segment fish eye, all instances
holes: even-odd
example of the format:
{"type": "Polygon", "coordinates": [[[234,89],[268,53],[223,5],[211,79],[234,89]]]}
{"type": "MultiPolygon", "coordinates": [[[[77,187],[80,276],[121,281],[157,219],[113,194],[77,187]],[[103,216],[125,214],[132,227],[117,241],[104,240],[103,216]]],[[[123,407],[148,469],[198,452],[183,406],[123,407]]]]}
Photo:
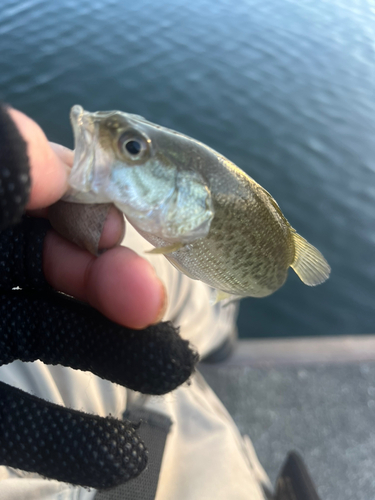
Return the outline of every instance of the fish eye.
{"type": "Polygon", "coordinates": [[[148,149],[148,143],[145,137],[144,138],[141,134],[134,131],[127,131],[121,135],[118,141],[119,151],[128,158],[135,160],[142,158],[148,149]]]}
{"type": "Polygon", "coordinates": [[[142,146],[140,142],[136,140],[130,140],[126,142],[124,146],[130,155],[138,155],[142,148],[142,146]]]}

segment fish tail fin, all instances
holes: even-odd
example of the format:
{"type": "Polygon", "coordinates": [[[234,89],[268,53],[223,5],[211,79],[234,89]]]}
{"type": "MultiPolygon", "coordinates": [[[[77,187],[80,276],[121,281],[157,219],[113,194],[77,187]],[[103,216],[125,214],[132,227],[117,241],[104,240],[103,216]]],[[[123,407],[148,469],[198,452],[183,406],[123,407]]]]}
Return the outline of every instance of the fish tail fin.
{"type": "Polygon", "coordinates": [[[329,265],[321,253],[312,245],[297,233],[293,232],[295,251],[295,257],[291,266],[303,283],[310,286],[314,286],[322,283],[328,279],[331,269],[329,265]]]}

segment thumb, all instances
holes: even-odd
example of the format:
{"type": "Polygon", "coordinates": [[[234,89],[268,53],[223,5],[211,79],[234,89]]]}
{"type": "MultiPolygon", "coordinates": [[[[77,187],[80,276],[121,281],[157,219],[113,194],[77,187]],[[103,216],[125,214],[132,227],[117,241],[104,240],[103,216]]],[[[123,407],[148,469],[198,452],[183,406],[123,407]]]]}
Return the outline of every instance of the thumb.
{"type": "Polygon", "coordinates": [[[15,109],[9,108],[8,113],[13,120],[27,145],[27,152],[29,160],[31,177],[31,187],[30,198],[26,208],[29,209],[36,209],[43,208],[50,205],[60,199],[67,189],[68,182],[69,166],[59,157],[51,146],[39,125],[30,118],[21,112],[15,109]]]}

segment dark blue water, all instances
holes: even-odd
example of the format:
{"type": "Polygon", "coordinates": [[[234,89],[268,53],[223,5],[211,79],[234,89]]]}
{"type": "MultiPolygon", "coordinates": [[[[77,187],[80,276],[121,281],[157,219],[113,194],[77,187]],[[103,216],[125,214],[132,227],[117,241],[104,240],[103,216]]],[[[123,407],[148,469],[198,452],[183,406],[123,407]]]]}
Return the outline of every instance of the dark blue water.
{"type": "Polygon", "coordinates": [[[303,285],[291,270],[287,285],[267,299],[243,299],[239,320],[240,334],[245,336],[328,335],[375,333],[375,7],[373,1],[349,0],[198,0],[136,1],[115,0],[89,1],[2,0],[0,10],[0,96],[38,121],[52,140],[72,147],[72,137],[68,116],[70,106],[78,103],[90,110],[118,109],[143,115],[148,119],[188,134],[208,144],[238,164],[274,196],[291,224],[323,253],[332,266],[332,276],[326,284],[313,288],[303,285]]]}

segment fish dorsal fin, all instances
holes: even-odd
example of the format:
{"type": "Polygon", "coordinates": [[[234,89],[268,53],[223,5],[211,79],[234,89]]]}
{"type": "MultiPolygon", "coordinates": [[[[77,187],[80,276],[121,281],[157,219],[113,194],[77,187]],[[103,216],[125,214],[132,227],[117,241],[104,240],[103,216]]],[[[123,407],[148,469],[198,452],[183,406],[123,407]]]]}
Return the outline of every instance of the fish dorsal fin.
{"type": "Polygon", "coordinates": [[[289,226],[290,226],[288,221],[287,221],[278,204],[276,201],[268,191],[261,186],[259,185],[260,190],[265,194],[272,206],[275,209],[277,213],[285,223],[289,226]]]}
{"type": "Polygon", "coordinates": [[[295,255],[294,262],[290,265],[305,285],[314,286],[322,283],[328,279],[331,269],[324,257],[317,249],[297,233],[293,232],[294,243],[295,247],[295,255]]]}

